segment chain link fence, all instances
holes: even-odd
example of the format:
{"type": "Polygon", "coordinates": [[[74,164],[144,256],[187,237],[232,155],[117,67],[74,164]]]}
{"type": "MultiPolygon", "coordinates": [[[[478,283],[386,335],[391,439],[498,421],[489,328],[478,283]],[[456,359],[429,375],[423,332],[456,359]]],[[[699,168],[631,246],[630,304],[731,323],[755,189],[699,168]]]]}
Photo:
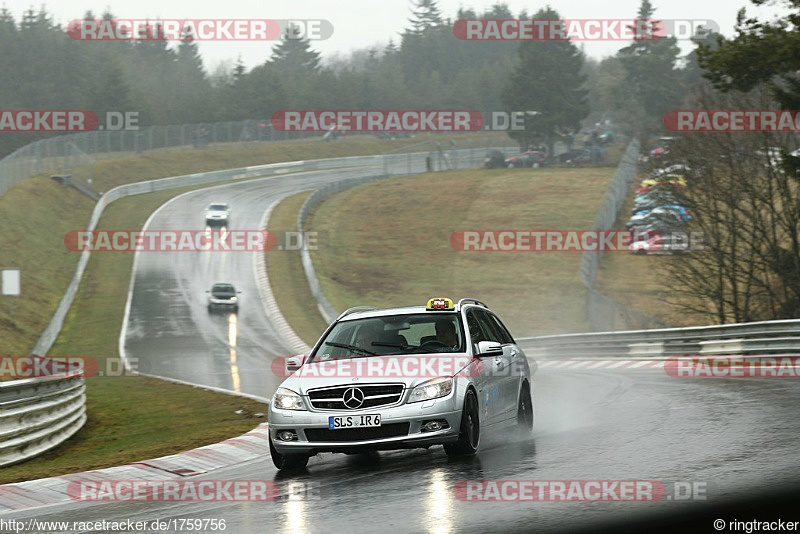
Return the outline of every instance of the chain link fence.
{"type": "MultiPolygon", "coordinates": [[[[201,149],[214,144],[281,141],[308,138],[332,140],[349,133],[285,132],[275,129],[268,119],[224,122],[143,127],[137,130],[103,130],[61,135],[33,142],[18,149],[0,160],[0,195],[26,178],[48,173],[69,174],[81,173],[86,176],[76,177],[76,182],[90,187],[94,162],[100,159],[117,157],[156,150],[165,150],[190,147],[201,149]]],[[[509,142],[501,136],[490,138],[477,136],[465,145],[460,140],[457,147],[448,141],[434,143],[438,148],[431,153],[431,160],[438,169],[448,168],[444,156],[444,151],[471,146],[486,148],[509,142]]],[[[375,134],[382,138],[404,138],[413,136],[406,132],[375,134]]]]}
{"type": "MultiPolygon", "coordinates": [[[[580,269],[581,277],[587,291],[586,310],[592,329],[596,331],[603,331],[652,328],[670,326],[654,318],[618,303],[594,289],[594,285],[602,257],[603,251],[583,252],[580,269]]],[[[627,195],[630,185],[636,176],[639,153],[639,143],[637,139],[632,139],[623,155],[612,180],[604,196],[602,205],[598,211],[592,227],[592,231],[606,231],[612,229],[627,195]]]]}
{"type": "Polygon", "coordinates": [[[319,132],[282,132],[273,128],[267,120],[245,120],[228,122],[156,126],[142,128],[138,130],[94,131],[62,135],[34,142],[22,147],[0,160],[0,195],[26,178],[47,173],[69,173],[77,168],[91,177],[93,163],[101,157],[112,157],[155,150],[185,147],[203,148],[212,144],[227,143],[276,141],[320,136],[319,132]]]}

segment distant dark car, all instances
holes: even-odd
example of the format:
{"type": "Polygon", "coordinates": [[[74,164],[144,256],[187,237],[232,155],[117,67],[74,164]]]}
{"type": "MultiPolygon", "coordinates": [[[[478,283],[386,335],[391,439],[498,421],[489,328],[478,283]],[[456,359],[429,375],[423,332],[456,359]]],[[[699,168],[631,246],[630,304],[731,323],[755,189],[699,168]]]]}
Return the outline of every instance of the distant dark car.
{"type": "Polygon", "coordinates": [[[605,151],[601,146],[597,146],[593,149],[589,148],[585,148],[573,149],[556,157],[559,163],[574,166],[584,165],[601,162],[605,160],[605,151]],[[592,150],[594,150],[594,159],[592,155],[592,150]]]}
{"type": "Polygon", "coordinates": [[[590,157],[590,152],[586,149],[573,149],[556,156],[556,161],[561,164],[565,164],[576,158],[590,157]]]}
{"type": "Polygon", "coordinates": [[[497,150],[488,151],[484,160],[484,167],[488,169],[500,168],[505,167],[505,157],[501,151],[497,150]]]}
{"type": "Polygon", "coordinates": [[[208,308],[210,312],[219,309],[230,309],[237,313],[239,304],[237,295],[242,291],[237,291],[233,285],[228,283],[215,283],[207,293],[209,293],[208,300],[208,308]]]}
{"type": "Polygon", "coordinates": [[[505,166],[513,168],[524,167],[545,166],[547,162],[546,153],[539,151],[528,151],[517,155],[509,157],[505,159],[505,166]]]}

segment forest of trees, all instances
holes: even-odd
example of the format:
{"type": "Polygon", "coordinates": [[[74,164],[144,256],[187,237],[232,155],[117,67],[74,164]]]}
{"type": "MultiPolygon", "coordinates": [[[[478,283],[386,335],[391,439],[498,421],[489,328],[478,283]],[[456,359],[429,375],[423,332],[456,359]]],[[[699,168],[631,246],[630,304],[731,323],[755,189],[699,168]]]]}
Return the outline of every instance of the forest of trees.
{"type": "MultiPolygon", "coordinates": [[[[570,42],[472,42],[457,40],[451,28],[456,19],[559,18],[559,14],[548,8],[535,14],[513,13],[502,3],[482,12],[461,8],[451,19],[442,14],[435,0],[410,0],[408,27],[397,37],[381,45],[324,60],[305,39],[284,39],[275,44],[270,59],[249,70],[240,62],[206,72],[194,41],[87,42],[72,40],[44,9],[27,11],[18,22],[5,7],[0,12],[0,69],[7,74],[0,85],[0,109],[87,109],[103,116],[106,111],[138,111],[140,126],[268,118],[279,109],[466,109],[482,111],[541,110],[549,120],[532,123],[520,137],[545,141],[555,127],[576,127],[582,119],[609,118],[631,130],[659,128],[662,114],[683,97],[691,69],[679,67],[678,48],[668,39],[652,43],[635,43],[615,56],[599,61],[588,60],[578,46],[570,42]]],[[[45,134],[0,133],[0,156],[45,134]]],[[[86,13],[82,19],[115,19],[114,13],[86,13]]],[[[639,15],[651,15],[654,9],[644,0],[639,15]]]]}
{"type": "MultiPolygon", "coordinates": [[[[551,143],[559,130],[609,120],[617,133],[637,136],[646,143],[651,135],[665,134],[663,116],[672,109],[797,109],[800,102],[800,13],[797,0],[779,0],[791,14],[770,24],[740,14],[734,38],[711,34],[695,41],[693,51],[683,57],[674,38],[634,41],[614,55],[598,60],[587,58],[580,43],[565,41],[542,42],[462,41],[453,35],[453,23],[460,19],[562,18],[549,7],[533,13],[512,13],[504,3],[481,12],[463,8],[448,19],[434,0],[410,0],[408,24],[401,34],[382,45],[324,59],[305,39],[285,38],[273,45],[270,59],[248,70],[240,61],[207,72],[193,41],[85,42],[72,40],[44,9],[26,11],[18,22],[6,8],[0,9],[0,109],[84,109],[103,116],[106,111],[138,111],[141,126],[269,118],[275,111],[290,109],[455,109],[483,111],[536,111],[512,137],[522,145],[551,143]]],[[[705,313],[718,322],[794,317],[800,313],[800,202],[797,195],[800,159],[789,154],[797,146],[796,135],[718,134],[677,135],[676,156],[706,170],[704,180],[689,189],[688,200],[695,214],[694,225],[709,238],[710,253],[675,262],[672,281],[684,298],[679,304],[689,311],[705,313]],[[780,166],[773,169],[763,155],[782,148],[780,166]]],[[[0,156],[48,134],[0,132],[0,156]]],[[[658,19],[657,8],[648,0],[642,0],[637,13],[626,14],[629,18],[658,19]]],[[[99,18],[89,11],[82,18],[99,18]]],[[[100,17],[114,19],[108,11],[100,17]]]]}

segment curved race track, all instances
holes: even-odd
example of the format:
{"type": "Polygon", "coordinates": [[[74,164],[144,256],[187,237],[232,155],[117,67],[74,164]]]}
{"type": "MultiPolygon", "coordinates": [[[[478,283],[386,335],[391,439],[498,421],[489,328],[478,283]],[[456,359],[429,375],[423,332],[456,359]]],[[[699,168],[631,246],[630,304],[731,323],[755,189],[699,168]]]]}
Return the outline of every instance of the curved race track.
{"type": "MultiPolygon", "coordinates": [[[[323,454],[312,458],[305,473],[279,476],[268,458],[213,472],[197,478],[276,480],[283,497],[267,503],[69,503],[34,511],[37,518],[69,521],[189,518],[226,519],[227,532],[408,532],[567,531],[665,512],[682,514],[742,496],[798,484],[799,430],[796,412],[800,382],[789,379],[676,379],[659,368],[610,368],[574,369],[543,363],[535,378],[536,427],[530,439],[483,435],[482,450],[474,459],[449,461],[440,447],[357,456],[323,454]],[[458,481],[481,479],[564,480],[656,480],[665,482],[669,491],[675,482],[705,484],[707,501],[613,502],[463,502],[456,499],[453,488],[458,481]],[[312,495],[286,497],[303,484],[313,489],[312,495]]],[[[268,397],[280,380],[269,371],[272,358],[294,353],[283,341],[258,298],[251,252],[141,254],[136,266],[129,318],[123,343],[128,357],[146,360],[151,374],[268,397]],[[239,316],[207,314],[204,291],[215,281],[230,281],[243,291],[239,316]]],[[[334,180],[370,172],[341,170],[298,174],[205,189],[180,196],[157,211],[149,223],[149,229],[197,229],[202,226],[203,207],[211,201],[228,201],[232,209],[232,229],[256,229],[265,209],[279,198],[334,180]]],[[[31,513],[11,517],[32,517],[31,513]]]]}

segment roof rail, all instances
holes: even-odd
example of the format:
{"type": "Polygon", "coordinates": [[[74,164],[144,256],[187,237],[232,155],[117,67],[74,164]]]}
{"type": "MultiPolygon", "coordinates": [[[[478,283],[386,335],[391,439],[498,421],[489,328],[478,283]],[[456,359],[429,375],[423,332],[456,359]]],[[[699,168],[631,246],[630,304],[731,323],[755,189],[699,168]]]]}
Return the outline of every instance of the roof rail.
{"type": "Polygon", "coordinates": [[[458,301],[456,308],[458,310],[460,310],[462,306],[462,303],[473,303],[488,309],[488,306],[484,303],[483,302],[473,298],[463,298],[458,301]]]}
{"type": "Polygon", "coordinates": [[[348,309],[343,312],[337,319],[337,321],[342,318],[350,314],[360,311],[376,310],[379,308],[372,306],[356,306],[348,309]]]}

